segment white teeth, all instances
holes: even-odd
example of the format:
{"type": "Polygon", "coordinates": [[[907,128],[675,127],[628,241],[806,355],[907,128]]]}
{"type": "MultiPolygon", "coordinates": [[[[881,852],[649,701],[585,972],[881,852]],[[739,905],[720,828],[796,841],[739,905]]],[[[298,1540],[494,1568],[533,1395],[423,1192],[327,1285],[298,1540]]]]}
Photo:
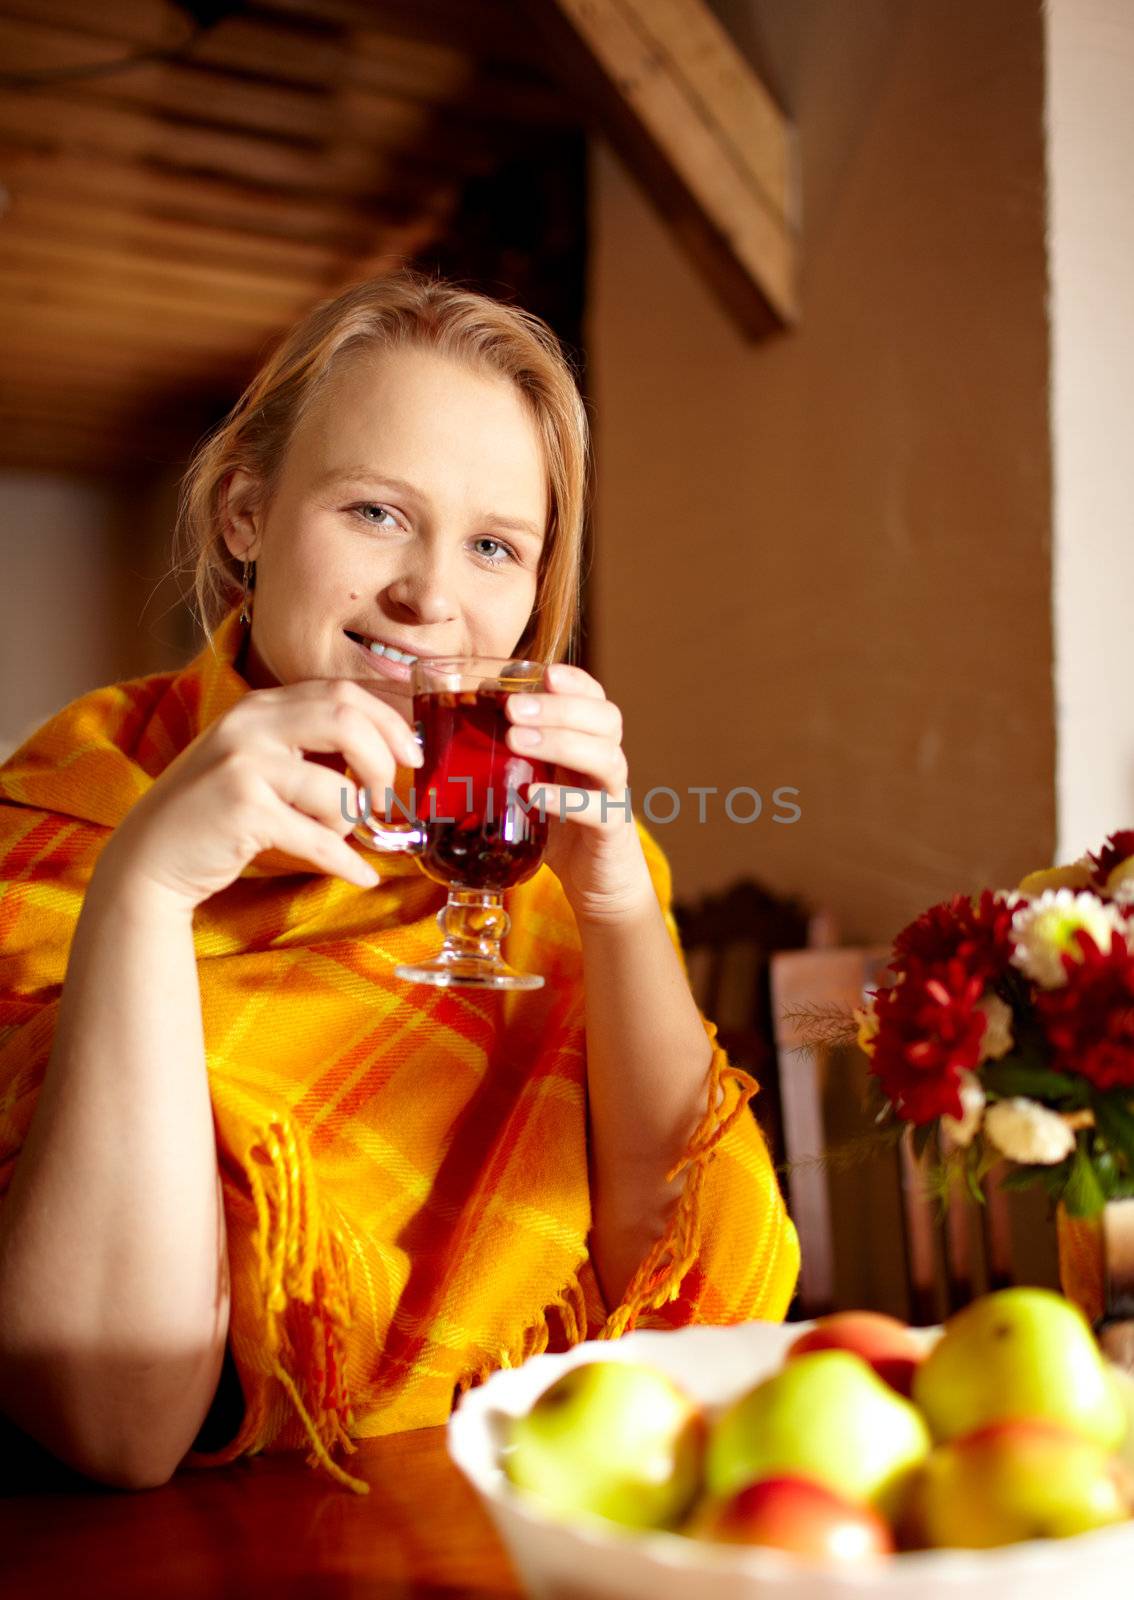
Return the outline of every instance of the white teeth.
{"type": "Polygon", "coordinates": [[[399,650],[395,647],[383,644],[377,641],[367,641],[367,648],[376,655],[390,659],[395,662],[405,664],[412,664],[418,659],[416,656],[399,650]]]}

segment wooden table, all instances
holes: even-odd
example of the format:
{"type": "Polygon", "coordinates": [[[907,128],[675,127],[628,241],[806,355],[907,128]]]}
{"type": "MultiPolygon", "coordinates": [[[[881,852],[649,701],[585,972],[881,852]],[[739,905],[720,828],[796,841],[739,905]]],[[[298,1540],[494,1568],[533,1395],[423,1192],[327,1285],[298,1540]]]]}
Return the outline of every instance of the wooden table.
{"type": "Polygon", "coordinates": [[[443,1427],[363,1442],[349,1463],[351,1472],[370,1482],[370,1495],[358,1496],[309,1468],[298,1453],[243,1460],[227,1468],[179,1472],[166,1487],[141,1493],[110,1492],[58,1474],[28,1488],[8,1482],[0,1495],[0,1594],[7,1600],[134,1600],[217,1600],[261,1597],[330,1600],[420,1596],[512,1600],[521,1593],[498,1538],[470,1488],[447,1457],[443,1427]]]}

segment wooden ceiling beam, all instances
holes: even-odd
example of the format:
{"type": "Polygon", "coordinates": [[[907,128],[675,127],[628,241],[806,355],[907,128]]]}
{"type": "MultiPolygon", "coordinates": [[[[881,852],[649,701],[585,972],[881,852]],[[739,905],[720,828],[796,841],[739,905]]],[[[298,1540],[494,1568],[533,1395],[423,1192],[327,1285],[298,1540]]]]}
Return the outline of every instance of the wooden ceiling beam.
{"type": "MultiPolygon", "coordinates": [[[[72,94],[94,104],[126,108],[138,107],[155,120],[186,118],[198,125],[210,124],[238,133],[242,131],[291,141],[326,138],[334,132],[334,93],[324,87],[296,87],[291,85],[249,80],[217,70],[205,70],[176,63],[149,63],[74,86],[72,94]]],[[[0,54],[3,50],[3,29],[0,25],[0,54]]]]}
{"type": "Polygon", "coordinates": [[[259,329],[224,319],[210,319],[201,301],[187,307],[179,300],[172,304],[132,303],[95,295],[80,301],[65,295],[32,274],[7,273],[3,277],[0,345],[8,329],[33,318],[41,325],[49,324],[53,333],[68,342],[117,340],[141,350],[180,351],[186,358],[199,356],[204,348],[233,357],[244,351],[255,351],[265,335],[263,320],[259,329]]]}
{"type": "Polygon", "coordinates": [[[18,395],[44,393],[58,403],[63,395],[88,397],[92,401],[108,389],[147,394],[199,383],[224,389],[233,377],[246,373],[245,365],[237,361],[218,367],[218,354],[212,350],[204,350],[196,364],[184,355],[152,350],[145,352],[108,342],[95,342],[84,350],[32,335],[21,338],[16,330],[8,328],[4,339],[5,389],[18,395]]]}
{"type": "MultiPolygon", "coordinates": [[[[104,103],[141,105],[154,112],[210,120],[220,125],[288,137],[324,137],[333,132],[336,102],[341,92],[354,89],[373,96],[386,121],[400,116],[412,133],[418,126],[417,118],[445,113],[468,123],[477,138],[493,127],[512,128],[517,121],[561,128],[573,120],[565,94],[549,84],[518,82],[457,50],[366,30],[311,40],[309,32],[235,16],[231,24],[208,30],[189,55],[171,60],[142,62],[115,72],[65,85],[66,92],[104,103]]],[[[124,60],[135,47],[113,38],[63,29],[46,20],[33,21],[0,13],[0,58],[11,73],[48,74],[86,65],[108,66],[124,60]]],[[[50,82],[34,92],[51,93],[50,82]]]]}
{"type": "Polygon", "coordinates": [[[40,431],[33,434],[20,430],[0,437],[0,469],[34,473],[61,473],[81,478],[91,478],[105,486],[110,477],[146,469],[180,472],[187,463],[188,451],[183,451],[155,460],[150,455],[140,455],[137,435],[129,445],[124,439],[120,444],[105,438],[87,440],[82,443],[60,437],[58,433],[40,431]]]}
{"type": "Polygon", "coordinates": [[[137,161],[156,162],[189,172],[197,171],[344,197],[378,191],[388,184],[398,193],[415,180],[426,183],[489,171],[501,155],[500,143],[469,130],[446,130],[422,108],[389,102],[364,90],[342,91],[322,130],[296,128],[289,136],[209,125],[206,117],[196,122],[149,114],[143,109],[84,96],[40,91],[30,95],[0,94],[0,138],[10,145],[44,151],[69,149],[137,161]]]}
{"type": "Polygon", "coordinates": [[[60,276],[47,277],[33,266],[10,264],[0,267],[0,295],[8,311],[59,319],[68,314],[87,319],[90,325],[111,327],[119,319],[124,337],[137,338],[132,330],[143,320],[167,319],[171,326],[176,323],[183,338],[221,345],[255,345],[275,329],[296,319],[318,295],[279,297],[271,308],[257,308],[254,303],[197,296],[169,287],[163,289],[143,288],[136,283],[117,290],[112,279],[83,283],[60,276]]]}
{"type": "Polygon", "coordinates": [[[527,72],[554,77],[548,70],[543,45],[525,16],[529,0],[520,0],[519,7],[510,0],[248,0],[247,13],[275,24],[288,19],[366,31],[377,28],[381,32],[460,49],[479,59],[489,58],[527,72]]]}
{"type": "Polygon", "coordinates": [[[214,261],[190,263],[157,259],[149,252],[139,253],[114,242],[77,234],[73,239],[9,226],[5,232],[3,253],[0,257],[0,283],[12,269],[30,272],[46,283],[54,277],[62,289],[79,298],[93,287],[131,301],[139,294],[167,295],[191,305],[195,298],[213,314],[229,310],[248,314],[251,320],[270,321],[278,308],[289,307],[299,298],[319,293],[323,284],[308,272],[291,269],[281,260],[275,270],[227,267],[214,261]]]}
{"type": "Polygon", "coordinates": [[[61,427],[94,434],[113,431],[124,426],[171,433],[199,430],[203,407],[202,390],[193,395],[187,391],[167,392],[156,405],[152,397],[109,391],[96,411],[63,398],[48,402],[35,396],[0,399],[0,418],[8,428],[22,423],[30,429],[55,422],[61,427]]]}
{"type": "Polygon", "coordinates": [[[34,395],[15,403],[6,399],[0,402],[0,416],[9,427],[21,422],[30,429],[56,421],[60,427],[95,433],[112,431],[129,426],[144,433],[152,429],[161,433],[200,433],[202,416],[215,414],[206,397],[216,392],[201,390],[195,393],[166,391],[154,402],[153,398],[121,391],[109,391],[98,407],[57,399],[54,404],[34,395]]]}
{"type": "MultiPolygon", "coordinates": [[[[4,73],[29,77],[96,67],[104,68],[124,60],[128,55],[145,47],[100,34],[73,32],[42,12],[36,17],[14,16],[6,3],[0,13],[0,58],[4,59],[4,73]]],[[[186,30],[183,25],[179,30],[175,17],[171,15],[172,28],[166,27],[165,39],[170,43],[186,30]]],[[[123,76],[143,68],[133,65],[123,76]]],[[[28,87],[18,92],[39,92],[28,87]]]]}
{"type": "Polygon", "coordinates": [[[19,208],[25,195],[50,197],[66,204],[93,195],[110,206],[158,219],[224,231],[236,237],[267,241],[308,240],[329,249],[355,249],[374,236],[376,230],[420,218],[442,219],[451,215],[459,192],[455,183],[419,183],[414,194],[403,184],[396,193],[358,191],[347,205],[321,188],[281,190],[248,179],[198,173],[86,150],[43,150],[6,144],[0,136],[0,170],[9,189],[13,212],[19,208]]]}
{"type": "Polygon", "coordinates": [[[577,128],[578,118],[571,100],[555,80],[510,71],[499,61],[491,61],[447,45],[398,37],[381,28],[382,10],[374,10],[375,26],[350,31],[345,74],[347,81],[385,92],[425,99],[493,123],[512,125],[520,121],[530,128],[553,126],[577,128]]]}
{"type": "Polygon", "coordinates": [[[136,49],[173,48],[186,36],[188,29],[187,19],[177,13],[172,6],[155,5],[153,0],[114,0],[113,5],[92,6],[89,0],[4,0],[4,12],[8,17],[58,30],[70,30],[82,36],[104,37],[136,49]]]}
{"type": "Polygon", "coordinates": [[[531,12],[549,42],[549,53],[567,85],[574,85],[599,126],[626,161],[724,305],[747,335],[757,338],[798,319],[796,202],[793,189],[793,128],[703,0],[532,0],[531,12]]]}
{"type": "Polygon", "coordinates": [[[6,327],[31,317],[78,340],[101,337],[119,338],[137,347],[199,350],[202,345],[234,355],[257,347],[344,283],[388,272],[412,259],[427,241],[408,232],[400,238],[393,236],[377,242],[370,255],[352,263],[353,271],[341,273],[339,282],[318,284],[303,280],[277,284],[246,296],[238,282],[223,295],[216,286],[206,293],[195,272],[176,277],[165,269],[154,273],[117,259],[112,267],[95,267],[90,261],[81,273],[74,272],[75,252],[70,267],[61,259],[53,271],[45,271],[44,257],[12,241],[0,263],[0,343],[6,327]]]}
{"type": "Polygon", "coordinates": [[[271,76],[271,80],[324,88],[353,83],[406,99],[459,109],[490,122],[570,125],[575,121],[570,99],[553,79],[505,71],[501,62],[483,60],[483,38],[474,53],[449,41],[404,37],[386,27],[386,6],[371,6],[365,25],[338,26],[333,33],[312,35],[309,27],[297,31],[285,16],[266,19],[247,12],[228,19],[203,37],[188,60],[217,71],[271,76]]]}
{"type": "Polygon", "coordinates": [[[192,431],[167,430],[141,435],[136,425],[112,431],[84,429],[76,424],[65,433],[50,423],[28,425],[15,418],[0,421],[0,467],[29,471],[64,472],[96,476],[103,483],[126,472],[167,470],[179,473],[187,466],[197,435],[192,431]]]}
{"type": "MultiPolygon", "coordinates": [[[[335,270],[344,253],[340,247],[301,239],[240,234],[201,220],[171,219],[137,212],[96,194],[73,192],[61,197],[36,188],[20,193],[4,222],[4,235],[29,241],[58,242],[77,237],[89,245],[126,256],[170,265],[216,267],[255,274],[283,275],[318,283],[335,270]]],[[[373,244],[376,230],[371,228],[368,246],[373,244]]]]}

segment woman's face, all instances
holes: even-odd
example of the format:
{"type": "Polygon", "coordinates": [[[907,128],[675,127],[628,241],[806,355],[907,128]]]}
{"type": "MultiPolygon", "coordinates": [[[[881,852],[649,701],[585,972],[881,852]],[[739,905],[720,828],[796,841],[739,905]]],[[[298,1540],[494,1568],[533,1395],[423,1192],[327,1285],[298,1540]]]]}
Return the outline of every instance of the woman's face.
{"type": "Polygon", "coordinates": [[[549,513],[547,470],[536,426],[511,383],[422,348],[357,353],[345,358],[295,430],[272,498],[258,502],[256,481],[240,469],[229,479],[227,545],[235,557],[257,561],[251,634],[243,672],[254,689],[319,677],[368,678],[407,714],[408,665],[370,650],[372,640],[411,656],[512,656],[535,605],[539,560],[549,513]]]}

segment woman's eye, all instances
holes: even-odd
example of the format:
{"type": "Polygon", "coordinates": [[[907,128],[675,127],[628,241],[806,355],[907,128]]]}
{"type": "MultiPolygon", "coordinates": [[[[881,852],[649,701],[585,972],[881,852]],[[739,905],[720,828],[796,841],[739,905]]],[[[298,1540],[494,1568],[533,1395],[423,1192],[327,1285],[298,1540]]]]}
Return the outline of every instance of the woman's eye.
{"type": "MultiPolygon", "coordinates": [[[[489,566],[498,566],[517,559],[515,551],[505,542],[492,536],[485,535],[475,540],[474,545],[477,555],[489,566]]],[[[364,503],[352,508],[353,512],[371,527],[384,529],[401,527],[396,514],[380,503],[364,503]]]]}
{"type": "Polygon", "coordinates": [[[393,513],[383,505],[374,503],[367,503],[354,508],[357,514],[372,526],[384,527],[397,524],[397,520],[393,513]],[[369,515],[369,513],[376,513],[378,518],[390,518],[390,523],[382,522],[369,515]]]}
{"type": "Polygon", "coordinates": [[[515,554],[510,547],[502,541],[490,536],[483,536],[475,541],[477,553],[491,565],[500,565],[511,559],[515,559],[515,554]]]}

